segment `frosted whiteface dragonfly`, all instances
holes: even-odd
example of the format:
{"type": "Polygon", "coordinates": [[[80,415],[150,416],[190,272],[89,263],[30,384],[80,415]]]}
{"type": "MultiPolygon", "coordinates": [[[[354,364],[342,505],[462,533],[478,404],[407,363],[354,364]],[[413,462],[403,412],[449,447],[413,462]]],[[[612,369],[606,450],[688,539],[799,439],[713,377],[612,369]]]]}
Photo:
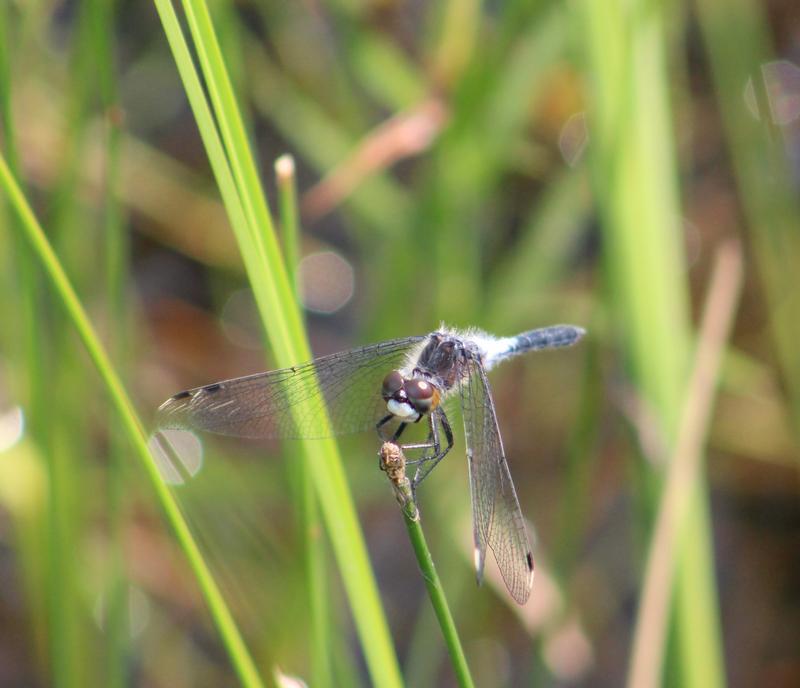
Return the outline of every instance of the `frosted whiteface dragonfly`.
{"type": "Polygon", "coordinates": [[[443,402],[449,398],[461,404],[470,477],[475,561],[479,583],[482,578],[487,546],[492,550],[508,590],[517,603],[525,604],[530,594],[534,565],[523,518],[504,452],[486,372],[500,362],[525,352],[568,346],[581,339],[584,329],[569,325],[556,325],[501,339],[475,329],[457,331],[444,328],[426,335],[405,337],[321,357],[303,365],[223,381],[180,392],[166,401],[159,409],[159,426],[197,429],[227,435],[251,438],[317,438],[375,429],[382,440],[396,443],[402,450],[419,450],[419,458],[407,462],[413,469],[412,489],[416,488],[454,445],[454,436],[443,402]],[[427,439],[422,442],[402,444],[400,439],[409,424],[427,423],[427,439]]]}

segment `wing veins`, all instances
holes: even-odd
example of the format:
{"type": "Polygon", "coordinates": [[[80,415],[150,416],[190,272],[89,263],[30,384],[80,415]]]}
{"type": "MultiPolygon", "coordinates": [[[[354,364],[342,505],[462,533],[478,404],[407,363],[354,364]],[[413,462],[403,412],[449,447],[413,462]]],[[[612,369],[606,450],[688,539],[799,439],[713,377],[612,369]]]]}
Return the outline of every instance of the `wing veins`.
{"type": "Polygon", "coordinates": [[[380,396],[380,381],[376,372],[394,362],[400,363],[416,343],[425,337],[408,337],[328,355],[297,366],[236,378],[191,389],[167,400],[158,411],[162,427],[190,427],[222,433],[250,437],[313,437],[357,431],[368,426],[379,410],[380,396]],[[323,408],[328,410],[331,423],[326,434],[320,428],[323,408]],[[303,403],[307,407],[301,414],[295,408],[303,403]]]}
{"type": "Polygon", "coordinates": [[[505,456],[486,374],[479,362],[470,360],[466,381],[468,395],[461,394],[469,460],[476,547],[484,557],[487,544],[492,551],[508,590],[518,603],[524,604],[528,599],[532,577],[532,558],[522,515],[505,456]]]}

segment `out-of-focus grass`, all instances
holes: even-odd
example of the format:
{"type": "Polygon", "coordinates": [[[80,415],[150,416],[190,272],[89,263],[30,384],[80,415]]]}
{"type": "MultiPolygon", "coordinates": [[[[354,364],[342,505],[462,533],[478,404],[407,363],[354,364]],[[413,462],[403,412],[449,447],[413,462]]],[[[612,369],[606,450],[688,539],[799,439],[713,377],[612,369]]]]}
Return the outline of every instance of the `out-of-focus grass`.
{"type": "MultiPolygon", "coordinates": [[[[587,325],[592,339],[575,351],[530,358],[492,373],[500,425],[525,514],[536,526],[537,575],[531,603],[516,616],[506,612],[504,592],[474,588],[469,553],[467,482],[459,431],[456,449],[420,490],[423,523],[478,685],[621,685],[629,656],[641,570],[663,471],[646,459],[669,455],[683,399],[694,337],[691,314],[706,286],[706,261],[719,237],[739,232],[753,249],[759,279],[746,282],[743,317],[726,363],[709,455],[716,532],[737,546],[712,547],[702,479],[677,584],[663,684],[734,684],[771,662],[753,641],[718,649],[715,580],[718,569],[728,644],[748,634],[742,622],[780,591],[766,583],[743,592],[738,574],[764,581],[761,559],[739,523],[768,496],[774,510],[784,508],[776,485],[797,453],[784,431],[784,414],[797,416],[796,323],[797,206],[785,154],[792,131],[769,121],[759,69],[773,57],[762,6],[741,0],[698,3],[699,34],[651,3],[591,3],[573,11],[556,2],[393,4],[212,3],[211,9],[257,162],[264,171],[288,148],[296,157],[301,218],[298,258],[322,249],[340,253],[355,270],[355,299],[335,316],[306,315],[311,337],[320,353],[449,324],[481,326],[503,334],[558,320],[587,325]],[[588,109],[588,165],[558,150],[564,123],[588,109]],[[750,78],[762,118],[753,118],[741,96],[750,78]],[[735,194],[726,180],[728,154],[739,186],[735,194]],[[696,242],[684,253],[686,214],[696,242]]],[[[256,238],[239,260],[215,186],[166,43],[149,4],[93,1],[79,4],[7,3],[0,8],[0,110],[3,152],[26,189],[142,410],[182,387],[264,368],[263,356],[226,339],[229,296],[247,286],[242,268],[262,251],[256,238]]],[[[0,534],[16,570],[25,609],[0,616],[26,622],[26,638],[0,622],[0,638],[27,679],[64,685],[218,685],[232,681],[191,576],[168,540],[122,444],[117,445],[106,405],[25,247],[4,230],[2,319],[2,393],[26,408],[26,439],[2,455],[0,501],[14,532],[0,534]]],[[[241,446],[206,441],[203,470],[174,490],[261,670],[277,664],[287,673],[337,686],[366,683],[365,646],[355,635],[345,588],[324,535],[310,547],[291,516],[298,491],[284,465],[300,461],[301,447],[241,446]],[[313,595],[328,608],[312,622],[303,559],[320,559],[313,595]]],[[[374,468],[374,437],[344,441],[346,465],[395,644],[411,686],[437,686],[448,681],[445,652],[428,612],[390,493],[374,468]]],[[[269,223],[255,196],[241,215],[264,231],[269,223]]],[[[792,625],[773,603],[769,623],[777,634],[792,625]]],[[[764,515],[758,540],[785,543],[764,515]]],[[[268,329],[276,330],[275,313],[262,305],[268,329]]],[[[3,209],[3,229],[16,221],[3,209]]]]}
{"type": "MultiPolygon", "coordinates": [[[[69,323],[77,332],[104,383],[121,422],[143,465],[160,502],[201,588],[242,683],[249,686],[260,686],[260,681],[223,598],[173,498],[167,490],[153,456],[148,448],[143,427],[70,281],[4,159],[0,157],[0,181],[18,216],[22,229],[64,309],[69,323]]],[[[59,683],[78,685],[87,680],[86,673],[95,670],[78,660],[87,649],[80,643],[82,616],[77,607],[77,577],[74,570],[64,570],[79,563],[65,547],[75,535],[66,529],[74,525],[71,520],[73,505],[67,501],[71,495],[62,493],[51,498],[48,526],[49,543],[50,602],[52,606],[48,610],[53,679],[59,683]]],[[[46,447],[52,462],[48,465],[50,492],[54,492],[53,481],[75,480],[75,474],[66,475],[62,457],[67,445],[67,432],[62,428],[52,444],[46,447]]]]}
{"type": "MultiPolygon", "coordinates": [[[[606,277],[614,300],[614,321],[638,404],[648,408],[664,446],[659,456],[642,457],[639,471],[646,509],[651,509],[656,492],[650,461],[664,461],[675,442],[682,400],[688,378],[690,335],[685,261],[680,231],[681,217],[667,66],[666,10],[650,3],[593,3],[584,4],[587,71],[591,97],[589,111],[593,180],[604,229],[606,277]]],[[[679,653],[673,666],[686,686],[718,686],[724,683],[713,561],[705,481],[699,475],[695,494],[674,565],[677,569],[674,624],[679,653]]],[[[640,517],[645,525],[652,513],[644,510],[640,517]]]]}
{"type": "MultiPolygon", "coordinates": [[[[73,464],[77,457],[87,454],[83,445],[89,433],[79,431],[88,418],[81,412],[73,391],[82,388],[77,379],[78,369],[58,366],[48,380],[48,401],[64,406],[60,413],[54,415],[46,436],[40,440],[49,461],[47,540],[48,548],[48,597],[50,679],[58,685],[84,685],[98,682],[96,663],[84,661],[88,648],[85,632],[87,618],[80,597],[79,559],[73,556],[83,524],[83,501],[79,501],[76,493],[81,485],[79,471],[73,464]]],[[[122,384],[92,326],[67,273],[30,207],[5,160],[0,157],[0,181],[19,221],[20,233],[31,244],[31,264],[36,263],[46,275],[55,298],[65,309],[53,318],[56,324],[55,351],[68,352],[74,344],[67,338],[73,327],[104,382],[122,425],[146,469],[159,500],[188,559],[242,682],[253,687],[261,684],[228,609],[173,499],[166,490],[153,458],[147,447],[143,427],[122,384]]],[[[84,130],[82,91],[77,89],[80,96],[71,102],[70,135],[56,207],[55,225],[59,226],[71,218],[77,196],[74,187],[78,143],[84,130]]],[[[87,85],[91,80],[80,71],[86,63],[76,59],[76,71],[87,85]]],[[[87,11],[78,25],[88,33],[91,16],[87,11]]],[[[61,251],[70,256],[70,243],[62,238],[61,251]]],[[[90,41],[86,38],[78,47],[87,51],[90,41]]],[[[75,257],[89,257],[76,250],[75,257]]]]}
{"type": "Polygon", "coordinates": [[[725,127],[737,182],[740,192],[759,278],[768,306],[766,310],[775,346],[791,398],[792,416],[796,435],[800,436],[800,359],[797,355],[797,343],[800,338],[800,294],[796,287],[796,267],[800,258],[800,239],[796,230],[800,224],[800,205],[783,144],[785,140],[774,118],[779,117],[781,91],[768,92],[773,83],[769,70],[772,52],[767,23],[762,5],[750,0],[722,3],[703,0],[698,5],[700,23],[718,97],[722,122],[725,127]],[[749,88],[758,113],[757,117],[741,106],[742,98],[749,88]]]}
{"type": "MultiPolygon", "coordinates": [[[[2,317],[4,322],[17,323],[17,328],[2,328],[2,346],[8,357],[3,364],[3,374],[8,375],[12,360],[26,373],[22,376],[10,377],[8,396],[15,397],[31,418],[27,419],[28,439],[10,458],[11,466],[16,461],[20,464],[6,482],[21,499],[10,509],[17,525],[14,543],[20,553],[20,576],[24,582],[24,592],[30,611],[28,628],[35,653],[46,655],[49,610],[46,592],[49,564],[44,538],[47,532],[44,509],[47,493],[46,472],[41,464],[43,459],[32,438],[40,441],[47,424],[43,362],[44,341],[39,330],[38,315],[42,298],[29,247],[15,231],[4,231],[2,238],[4,292],[11,297],[2,300],[2,317]]],[[[12,105],[17,82],[12,79],[14,63],[11,37],[16,27],[7,4],[0,8],[0,100],[4,148],[13,171],[19,172],[16,123],[12,105]]],[[[2,226],[11,230],[17,219],[3,197],[2,206],[2,226]]]]}
{"type": "MultiPolygon", "coordinates": [[[[130,340],[133,322],[127,307],[127,289],[130,278],[130,243],[120,198],[122,143],[122,113],[119,108],[116,75],[117,66],[113,46],[115,3],[88,3],[87,15],[91,28],[90,52],[97,57],[98,87],[102,112],[105,116],[104,156],[106,160],[104,199],[102,210],[107,288],[107,303],[110,349],[123,378],[131,368],[127,364],[132,355],[130,340]]],[[[129,632],[130,619],[129,612],[130,586],[125,570],[124,531],[128,510],[125,488],[126,478],[126,446],[123,434],[116,429],[113,414],[109,413],[109,453],[107,483],[109,534],[110,543],[108,575],[104,583],[105,630],[109,641],[104,682],[110,688],[123,688],[128,682],[125,667],[131,655],[129,632]]]]}

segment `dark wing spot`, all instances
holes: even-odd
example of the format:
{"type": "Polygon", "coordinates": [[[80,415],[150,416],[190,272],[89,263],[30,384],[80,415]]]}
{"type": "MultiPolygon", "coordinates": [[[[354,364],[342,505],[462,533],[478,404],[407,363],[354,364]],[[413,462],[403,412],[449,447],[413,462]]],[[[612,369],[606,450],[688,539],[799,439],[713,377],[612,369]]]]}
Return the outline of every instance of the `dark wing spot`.
{"type": "Polygon", "coordinates": [[[202,388],[203,391],[211,393],[215,392],[221,389],[221,384],[217,383],[215,383],[206,386],[202,388]]]}
{"type": "Polygon", "coordinates": [[[183,391],[181,392],[176,394],[171,398],[174,400],[179,400],[187,398],[189,398],[193,395],[191,391],[183,391]]]}
{"type": "Polygon", "coordinates": [[[534,565],[532,555],[529,551],[526,555],[526,559],[529,570],[532,571],[534,570],[534,565]]]}

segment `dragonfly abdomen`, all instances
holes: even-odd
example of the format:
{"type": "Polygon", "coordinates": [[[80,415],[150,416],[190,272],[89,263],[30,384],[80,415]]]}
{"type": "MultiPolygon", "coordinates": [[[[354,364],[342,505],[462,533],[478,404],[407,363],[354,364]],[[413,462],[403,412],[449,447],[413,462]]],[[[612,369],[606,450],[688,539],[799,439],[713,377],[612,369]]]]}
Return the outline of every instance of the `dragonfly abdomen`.
{"type": "Polygon", "coordinates": [[[530,351],[567,347],[576,343],[585,333],[584,328],[568,325],[557,325],[526,332],[513,337],[511,344],[504,357],[516,355],[530,351]]]}

